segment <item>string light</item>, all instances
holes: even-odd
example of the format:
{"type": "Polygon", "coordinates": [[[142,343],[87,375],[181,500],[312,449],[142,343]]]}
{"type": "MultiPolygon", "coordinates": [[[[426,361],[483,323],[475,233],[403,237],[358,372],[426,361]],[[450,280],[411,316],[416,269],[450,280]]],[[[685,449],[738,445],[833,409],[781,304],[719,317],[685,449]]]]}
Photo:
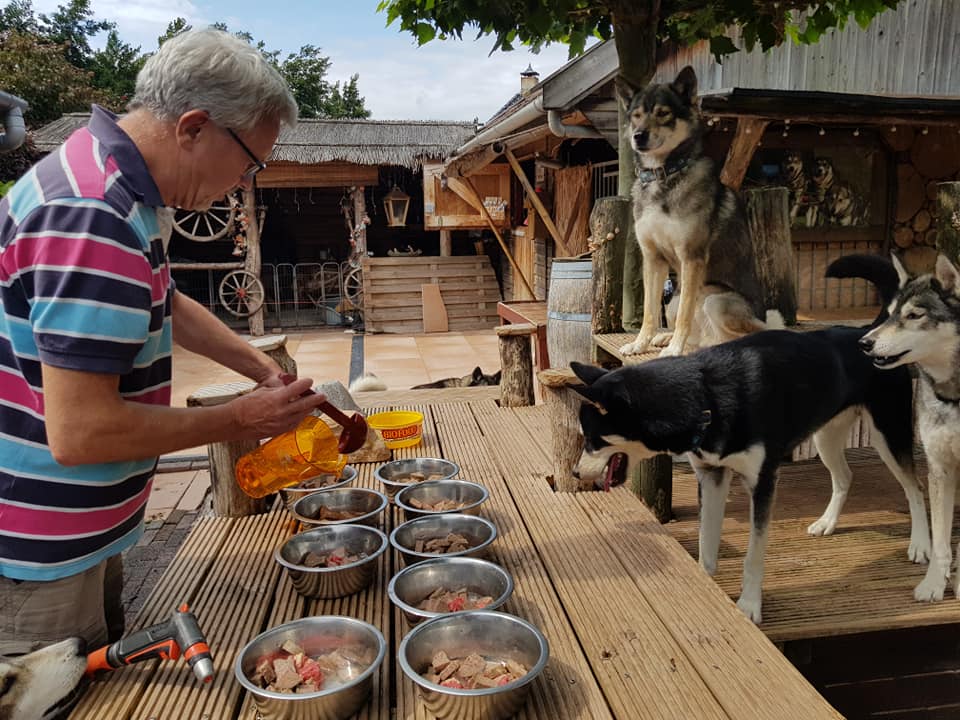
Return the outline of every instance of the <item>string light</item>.
{"type": "Polygon", "coordinates": [[[895,126],[891,126],[890,132],[892,133],[896,133],[897,131],[897,126],[893,125],[895,126]]]}
{"type": "Polygon", "coordinates": [[[926,126],[922,128],[921,133],[923,135],[927,135],[929,131],[928,126],[927,128],[926,126]]]}
{"type": "Polygon", "coordinates": [[[707,122],[707,124],[709,127],[713,127],[715,123],[716,122],[714,118],[709,118],[707,122]]]}
{"type": "Polygon", "coordinates": [[[821,127],[819,130],[818,135],[821,136],[825,136],[826,132],[825,132],[824,128],[821,127]]]}
{"type": "Polygon", "coordinates": [[[858,128],[856,128],[853,132],[853,136],[855,137],[859,137],[860,133],[860,129],[858,128]]]}

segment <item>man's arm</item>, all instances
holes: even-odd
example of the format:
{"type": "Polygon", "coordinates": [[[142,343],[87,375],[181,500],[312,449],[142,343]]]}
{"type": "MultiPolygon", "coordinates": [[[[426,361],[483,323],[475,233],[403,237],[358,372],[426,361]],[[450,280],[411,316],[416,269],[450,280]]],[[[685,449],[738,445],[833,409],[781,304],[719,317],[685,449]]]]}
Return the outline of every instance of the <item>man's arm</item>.
{"type": "Polygon", "coordinates": [[[270,437],[292,429],[325,398],[322,394],[299,397],[313,385],[310,378],[299,379],[287,386],[258,388],[250,393],[228,403],[213,407],[177,408],[127,401],[118,392],[119,376],[65,369],[43,364],[42,370],[47,440],[54,458],[63,465],[89,464],[151,458],[181,449],[222,441],[270,437]]]}
{"type": "Polygon", "coordinates": [[[204,307],[185,294],[175,290],[172,297],[172,319],[173,341],[185,349],[206,357],[259,383],[279,385],[275,378],[283,371],[275,361],[240,337],[204,307]]]}

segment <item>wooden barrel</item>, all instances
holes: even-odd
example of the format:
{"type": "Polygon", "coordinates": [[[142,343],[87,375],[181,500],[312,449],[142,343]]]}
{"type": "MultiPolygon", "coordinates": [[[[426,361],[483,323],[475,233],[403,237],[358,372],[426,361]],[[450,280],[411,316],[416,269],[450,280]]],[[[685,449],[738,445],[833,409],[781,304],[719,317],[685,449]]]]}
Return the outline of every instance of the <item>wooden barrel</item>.
{"type": "Polygon", "coordinates": [[[589,363],[591,358],[592,259],[566,258],[553,259],[547,302],[547,319],[546,328],[548,352],[551,368],[567,368],[572,360],[589,363]]]}

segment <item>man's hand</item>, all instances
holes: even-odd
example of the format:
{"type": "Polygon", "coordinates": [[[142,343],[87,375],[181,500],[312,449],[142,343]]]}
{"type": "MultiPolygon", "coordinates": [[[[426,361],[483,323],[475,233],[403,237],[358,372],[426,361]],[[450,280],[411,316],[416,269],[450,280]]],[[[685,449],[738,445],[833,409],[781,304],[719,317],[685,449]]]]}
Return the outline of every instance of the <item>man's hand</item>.
{"type": "Polygon", "coordinates": [[[326,400],[326,396],[320,393],[316,393],[301,397],[305,393],[312,388],[313,382],[310,378],[300,378],[284,386],[278,375],[274,378],[263,381],[251,392],[231,402],[238,433],[235,439],[259,439],[273,437],[296,427],[304,418],[326,400]]]}

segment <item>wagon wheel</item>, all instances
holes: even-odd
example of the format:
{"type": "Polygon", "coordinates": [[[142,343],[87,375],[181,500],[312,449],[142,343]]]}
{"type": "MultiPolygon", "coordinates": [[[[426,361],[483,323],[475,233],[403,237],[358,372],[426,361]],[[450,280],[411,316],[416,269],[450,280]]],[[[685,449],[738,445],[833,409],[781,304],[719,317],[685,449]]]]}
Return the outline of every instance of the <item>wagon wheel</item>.
{"type": "Polygon", "coordinates": [[[350,270],[344,278],[344,287],[343,291],[345,300],[355,309],[362,310],[363,306],[363,293],[362,272],[361,268],[355,268],[350,270]]]}
{"type": "Polygon", "coordinates": [[[258,311],[263,304],[265,296],[265,289],[260,279],[250,272],[241,270],[228,273],[221,282],[219,288],[219,296],[222,304],[230,313],[238,317],[247,317],[258,311]]]}
{"type": "Polygon", "coordinates": [[[208,210],[202,211],[177,210],[174,216],[174,224],[178,232],[183,236],[191,240],[204,242],[218,239],[226,235],[232,226],[236,212],[232,198],[228,195],[222,199],[212,204],[208,210]]]}

